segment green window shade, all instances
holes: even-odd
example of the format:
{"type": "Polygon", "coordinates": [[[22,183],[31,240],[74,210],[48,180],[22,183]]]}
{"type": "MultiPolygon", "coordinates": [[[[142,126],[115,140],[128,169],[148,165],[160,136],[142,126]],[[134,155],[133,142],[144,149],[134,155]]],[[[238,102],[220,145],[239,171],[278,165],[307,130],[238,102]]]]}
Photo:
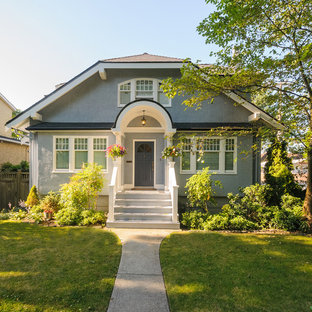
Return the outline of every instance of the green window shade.
{"type": "Polygon", "coordinates": [[[94,151],[94,162],[103,167],[103,169],[107,169],[107,165],[106,152],[104,151],[94,151]]]}
{"type": "Polygon", "coordinates": [[[56,169],[69,169],[69,151],[56,151],[56,169]]]}
{"type": "Polygon", "coordinates": [[[191,153],[189,152],[183,152],[182,155],[182,170],[190,170],[191,153]]]}
{"type": "Polygon", "coordinates": [[[88,151],[75,151],[75,169],[81,169],[83,164],[83,163],[87,163],[88,161],[88,151]]]}
{"type": "MultiPolygon", "coordinates": [[[[208,166],[210,170],[219,170],[219,152],[204,152],[204,154],[202,158],[198,161],[196,163],[196,170],[201,170],[206,167],[208,166]]],[[[197,160],[200,158],[200,154],[198,153],[196,153],[196,158],[197,160]]]]}
{"type": "Polygon", "coordinates": [[[233,158],[234,154],[233,152],[225,152],[225,170],[234,170],[234,162],[233,158]]]}

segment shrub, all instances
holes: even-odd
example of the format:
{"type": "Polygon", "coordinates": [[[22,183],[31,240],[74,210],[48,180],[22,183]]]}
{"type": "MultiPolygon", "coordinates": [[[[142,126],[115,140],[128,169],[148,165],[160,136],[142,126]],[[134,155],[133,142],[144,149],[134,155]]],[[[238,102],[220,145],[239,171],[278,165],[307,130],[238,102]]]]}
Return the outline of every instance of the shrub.
{"type": "Polygon", "coordinates": [[[20,164],[14,165],[12,163],[8,162],[3,163],[0,168],[0,171],[3,172],[18,172],[16,171],[21,170],[23,172],[29,172],[29,163],[26,161],[21,161],[20,164]]]}
{"type": "Polygon", "coordinates": [[[44,218],[43,217],[43,212],[44,210],[40,204],[32,206],[29,212],[29,218],[33,220],[37,223],[38,223],[42,222],[44,218]]]}
{"type": "Polygon", "coordinates": [[[309,232],[311,229],[308,220],[304,217],[303,212],[303,201],[299,198],[294,197],[288,194],[282,196],[282,204],[281,208],[276,211],[273,218],[272,222],[274,227],[290,231],[296,231],[309,232]]]}
{"type": "Polygon", "coordinates": [[[28,212],[26,211],[20,210],[16,212],[10,212],[9,215],[11,220],[23,220],[27,218],[28,218],[28,212]]]}
{"type": "Polygon", "coordinates": [[[215,195],[215,191],[212,186],[217,186],[222,187],[221,181],[215,181],[215,182],[211,180],[211,175],[213,175],[209,173],[209,167],[207,167],[202,170],[198,172],[188,179],[187,180],[185,187],[187,190],[186,192],[188,201],[190,206],[200,208],[208,212],[208,203],[215,203],[212,195],[215,195]]]}
{"type": "Polygon", "coordinates": [[[203,227],[203,223],[211,216],[207,213],[205,213],[198,211],[194,210],[196,211],[189,211],[182,214],[182,217],[181,224],[188,229],[194,229],[200,230],[204,229],[203,227]]]}
{"type": "Polygon", "coordinates": [[[90,210],[85,210],[81,212],[81,215],[82,219],[79,224],[82,225],[97,225],[95,224],[106,225],[107,215],[106,213],[102,211],[90,210]]]}
{"type": "Polygon", "coordinates": [[[38,205],[39,203],[39,198],[37,189],[35,185],[33,185],[30,191],[26,201],[25,203],[27,207],[31,207],[35,205],[38,205]]]}
{"type": "Polygon", "coordinates": [[[10,219],[10,214],[6,212],[0,212],[0,220],[6,220],[10,219]]]}
{"type": "Polygon", "coordinates": [[[212,216],[203,224],[204,230],[223,230],[228,229],[229,224],[229,220],[228,217],[221,214],[217,214],[212,216]]]}
{"type": "Polygon", "coordinates": [[[41,207],[43,211],[48,212],[56,213],[57,212],[61,209],[60,199],[60,195],[52,191],[50,191],[40,202],[40,207],[41,207]]]}
{"type": "Polygon", "coordinates": [[[241,230],[239,231],[248,230],[254,230],[259,229],[259,225],[253,222],[248,220],[245,218],[241,216],[237,216],[232,219],[229,220],[228,228],[231,230],[241,230]]]}
{"type": "Polygon", "coordinates": [[[60,210],[56,213],[55,218],[58,224],[61,225],[78,225],[81,221],[82,219],[81,214],[81,210],[73,207],[67,207],[60,210]]]}
{"type": "Polygon", "coordinates": [[[96,200],[99,192],[102,190],[104,182],[103,176],[101,172],[102,167],[95,164],[88,164],[83,166],[82,171],[72,176],[69,183],[62,185],[61,190],[61,204],[66,208],[73,208],[82,210],[87,208],[94,209],[96,204],[96,200]]]}

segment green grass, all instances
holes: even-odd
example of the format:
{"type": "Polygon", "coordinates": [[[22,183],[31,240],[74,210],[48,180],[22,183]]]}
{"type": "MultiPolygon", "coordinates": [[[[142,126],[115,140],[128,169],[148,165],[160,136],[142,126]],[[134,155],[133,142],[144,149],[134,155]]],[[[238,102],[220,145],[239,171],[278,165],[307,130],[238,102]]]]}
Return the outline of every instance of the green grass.
{"type": "Polygon", "coordinates": [[[160,253],[161,263],[170,305],[171,311],[209,311],[218,312],[245,311],[255,312],[259,311],[294,312],[312,312],[312,237],[288,235],[229,234],[205,232],[173,233],[162,242],[160,253]]]}
{"type": "Polygon", "coordinates": [[[78,311],[106,311],[114,284],[119,264],[121,252],[121,246],[119,240],[113,233],[93,228],[69,227],[59,228],[45,227],[23,223],[0,221],[0,312],[37,311],[65,312],[78,311]]]}

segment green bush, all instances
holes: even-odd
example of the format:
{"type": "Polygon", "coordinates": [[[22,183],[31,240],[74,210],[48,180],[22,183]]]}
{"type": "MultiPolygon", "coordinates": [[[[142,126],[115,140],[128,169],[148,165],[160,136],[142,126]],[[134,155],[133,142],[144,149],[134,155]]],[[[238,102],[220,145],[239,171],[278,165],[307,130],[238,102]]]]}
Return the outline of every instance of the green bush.
{"type": "Polygon", "coordinates": [[[85,210],[81,212],[81,215],[82,219],[79,224],[82,225],[97,225],[95,224],[106,225],[107,215],[106,213],[102,211],[92,210],[85,210]]]}
{"type": "Polygon", "coordinates": [[[32,206],[40,204],[39,203],[39,198],[37,189],[35,185],[33,185],[30,191],[26,201],[25,204],[26,206],[31,208],[32,206]]]}
{"type": "Polygon", "coordinates": [[[194,210],[196,211],[189,211],[182,214],[182,217],[181,224],[188,229],[199,230],[203,230],[203,223],[208,220],[209,217],[211,217],[208,213],[204,213],[199,211],[194,210]]]}
{"type": "Polygon", "coordinates": [[[211,173],[209,173],[209,167],[207,167],[202,170],[198,172],[188,179],[187,180],[185,187],[188,190],[186,191],[188,202],[191,207],[200,208],[208,212],[208,203],[215,203],[213,196],[215,193],[214,186],[222,187],[221,181],[211,181],[211,173]]]}
{"type": "Polygon", "coordinates": [[[20,170],[23,172],[29,172],[29,163],[26,161],[21,161],[20,164],[14,165],[13,164],[9,162],[4,162],[6,163],[1,164],[0,169],[1,172],[16,172],[20,170]]]}
{"type": "Polygon", "coordinates": [[[40,202],[40,207],[41,207],[43,211],[48,212],[56,213],[61,209],[60,196],[60,195],[52,191],[50,191],[40,202]]]}
{"type": "Polygon", "coordinates": [[[6,212],[0,212],[0,220],[6,220],[10,219],[10,214],[6,212]]]}
{"type": "Polygon", "coordinates": [[[296,231],[307,232],[311,231],[308,221],[303,214],[303,201],[299,198],[294,197],[288,194],[281,196],[282,203],[281,208],[276,211],[273,218],[272,223],[274,227],[290,231],[296,231]]]}
{"type": "Polygon", "coordinates": [[[26,211],[20,210],[16,212],[10,212],[9,215],[11,220],[23,220],[28,218],[28,212],[26,211]]]}
{"type": "Polygon", "coordinates": [[[241,216],[237,216],[232,219],[229,220],[228,228],[231,230],[237,230],[241,231],[248,230],[255,230],[259,229],[259,225],[253,222],[248,220],[245,218],[241,216]]]}
{"type": "Polygon", "coordinates": [[[228,229],[229,225],[229,220],[227,216],[220,214],[216,214],[218,215],[212,215],[203,225],[204,230],[224,230],[228,229]]]}
{"type": "Polygon", "coordinates": [[[43,217],[43,212],[44,210],[40,204],[36,205],[34,205],[29,211],[29,218],[33,220],[37,223],[38,223],[42,222],[44,218],[43,217]]]}
{"type": "Polygon", "coordinates": [[[60,210],[56,213],[55,218],[58,224],[61,225],[79,225],[82,220],[81,212],[83,210],[72,207],[67,207],[60,210]]]}

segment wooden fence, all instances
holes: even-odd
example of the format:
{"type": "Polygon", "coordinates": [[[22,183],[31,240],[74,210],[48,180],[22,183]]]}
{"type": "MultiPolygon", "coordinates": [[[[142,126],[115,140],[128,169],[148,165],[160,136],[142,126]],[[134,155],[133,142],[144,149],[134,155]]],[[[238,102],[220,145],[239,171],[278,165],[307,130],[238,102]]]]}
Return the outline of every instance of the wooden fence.
{"type": "Polygon", "coordinates": [[[20,200],[26,200],[27,196],[29,192],[29,173],[23,172],[10,172],[8,173],[0,173],[0,211],[4,208],[8,208],[9,201],[12,205],[12,207],[17,205],[20,200]]]}

